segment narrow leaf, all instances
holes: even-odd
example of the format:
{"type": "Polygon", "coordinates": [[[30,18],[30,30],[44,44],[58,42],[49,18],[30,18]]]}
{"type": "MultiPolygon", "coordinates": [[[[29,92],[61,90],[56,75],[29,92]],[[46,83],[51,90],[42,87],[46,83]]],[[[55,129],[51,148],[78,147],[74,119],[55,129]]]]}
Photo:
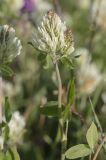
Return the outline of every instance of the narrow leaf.
{"type": "Polygon", "coordinates": [[[6,123],[6,125],[3,131],[5,139],[6,140],[8,140],[9,136],[9,130],[10,132],[9,127],[6,123]]]}
{"type": "Polygon", "coordinates": [[[65,106],[65,110],[63,114],[63,120],[65,121],[70,118],[70,109],[73,103],[74,103],[75,97],[75,89],[74,80],[70,80],[68,87],[68,97],[67,95],[68,99],[67,97],[67,103],[68,103],[66,107],[65,106]]]}
{"type": "Polygon", "coordinates": [[[65,154],[67,159],[74,159],[83,157],[88,156],[91,152],[90,148],[86,145],[84,144],[81,144],[74,146],[67,150],[65,154]]]}
{"type": "Polygon", "coordinates": [[[94,122],[93,121],[90,127],[87,132],[86,137],[88,143],[91,149],[93,149],[97,143],[98,139],[98,135],[97,128],[94,122]]]}
{"type": "Polygon", "coordinates": [[[67,99],[68,103],[68,104],[72,105],[74,101],[75,97],[75,87],[74,80],[70,80],[68,88],[68,101],[67,99]]]}
{"type": "Polygon", "coordinates": [[[5,160],[16,160],[14,159],[13,158],[13,157],[10,151],[11,150],[8,150],[5,155],[5,160]]]}
{"type": "Polygon", "coordinates": [[[5,117],[7,122],[9,122],[11,118],[12,114],[10,105],[8,97],[5,97],[5,117]]]}
{"type": "Polygon", "coordinates": [[[14,159],[12,160],[20,160],[20,157],[17,151],[16,147],[15,147],[11,149],[11,154],[13,155],[14,159]]]}

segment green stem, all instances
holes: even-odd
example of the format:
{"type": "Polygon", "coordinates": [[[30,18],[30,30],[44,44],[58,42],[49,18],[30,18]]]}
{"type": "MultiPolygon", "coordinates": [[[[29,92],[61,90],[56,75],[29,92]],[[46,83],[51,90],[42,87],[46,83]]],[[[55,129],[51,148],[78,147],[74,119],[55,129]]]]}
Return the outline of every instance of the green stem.
{"type": "Polygon", "coordinates": [[[60,109],[62,105],[61,99],[62,101],[62,84],[59,70],[58,64],[56,62],[56,71],[58,83],[58,105],[60,109]]]}
{"type": "Polygon", "coordinates": [[[99,145],[95,154],[93,158],[93,160],[96,160],[101,149],[106,141],[106,136],[105,136],[102,141],[100,145],[99,145]]]}
{"type": "MultiPolygon", "coordinates": [[[[58,107],[61,108],[61,113],[62,111],[62,84],[59,70],[58,63],[56,62],[55,66],[56,64],[56,71],[58,83],[58,107]]],[[[64,131],[64,123],[62,119],[60,117],[59,122],[61,133],[61,160],[64,160],[65,158],[64,154],[66,146],[64,142],[65,142],[64,139],[64,134],[65,136],[64,131]]]]}
{"type": "Polygon", "coordinates": [[[66,123],[65,128],[66,126],[65,131],[65,151],[67,147],[67,139],[68,131],[69,121],[67,119],[66,123]]]}

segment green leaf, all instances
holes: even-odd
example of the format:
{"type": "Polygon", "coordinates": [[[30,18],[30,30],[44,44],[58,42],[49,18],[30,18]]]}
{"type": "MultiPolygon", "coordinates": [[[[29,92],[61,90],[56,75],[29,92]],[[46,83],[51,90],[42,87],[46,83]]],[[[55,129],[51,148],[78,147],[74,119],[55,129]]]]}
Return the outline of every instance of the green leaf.
{"type": "MultiPolygon", "coordinates": [[[[40,108],[40,113],[46,115],[44,116],[55,117],[60,117],[61,115],[61,108],[58,108],[58,102],[54,101],[50,101],[52,102],[48,102],[47,104],[40,108]]],[[[66,108],[64,107],[66,106],[62,105],[62,111],[66,108]]]]}
{"type": "Polygon", "coordinates": [[[61,58],[61,62],[67,67],[71,69],[74,69],[73,61],[70,59],[66,57],[62,57],[64,58],[61,58]]]}
{"type": "Polygon", "coordinates": [[[14,158],[13,160],[20,160],[20,157],[17,151],[16,147],[15,147],[11,149],[11,152],[14,158]]]}
{"type": "Polygon", "coordinates": [[[74,146],[67,150],[65,154],[66,158],[69,159],[74,159],[83,157],[88,156],[91,152],[90,148],[88,146],[84,144],[80,144],[75,146],[74,146]]]}
{"type": "Polygon", "coordinates": [[[3,133],[6,141],[7,139],[8,141],[9,135],[9,127],[7,123],[3,131],[3,133]]]}
{"type": "Polygon", "coordinates": [[[93,149],[97,143],[98,141],[98,133],[97,128],[94,122],[93,121],[90,127],[87,132],[86,137],[88,143],[91,149],[93,149]]]}
{"type": "Polygon", "coordinates": [[[75,87],[74,80],[70,80],[68,88],[68,100],[67,98],[68,104],[72,105],[74,103],[75,97],[75,87]]]}
{"type": "MultiPolygon", "coordinates": [[[[2,160],[20,160],[19,154],[18,153],[16,147],[14,147],[10,149],[6,152],[5,157],[6,158],[2,160]]],[[[0,158],[0,160],[1,160],[1,159],[0,158]]]]}
{"type": "Polygon", "coordinates": [[[9,122],[11,119],[12,114],[10,105],[8,97],[5,97],[5,117],[7,122],[9,122]]]}
{"type": "Polygon", "coordinates": [[[65,108],[65,109],[62,115],[63,121],[66,122],[68,120],[70,120],[71,113],[70,108],[71,108],[70,105],[67,105],[65,108]]]}
{"type": "Polygon", "coordinates": [[[3,120],[1,126],[4,127],[8,124],[4,121],[3,120]]]}
{"type": "Polygon", "coordinates": [[[13,77],[14,73],[12,69],[8,66],[6,65],[2,65],[1,67],[0,65],[0,70],[2,75],[11,77],[12,75],[13,77]]]}
{"type": "Polygon", "coordinates": [[[70,119],[71,111],[70,113],[71,110],[70,109],[71,107],[74,102],[75,98],[75,89],[74,80],[70,80],[68,87],[68,97],[67,95],[68,99],[67,97],[67,103],[68,103],[66,107],[65,108],[63,115],[63,117],[64,123],[65,121],[70,119]]]}
{"type": "Polygon", "coordinates": [[[5,160],[14,160],[10,150],[8,150],[5,155],[5,160]]]}

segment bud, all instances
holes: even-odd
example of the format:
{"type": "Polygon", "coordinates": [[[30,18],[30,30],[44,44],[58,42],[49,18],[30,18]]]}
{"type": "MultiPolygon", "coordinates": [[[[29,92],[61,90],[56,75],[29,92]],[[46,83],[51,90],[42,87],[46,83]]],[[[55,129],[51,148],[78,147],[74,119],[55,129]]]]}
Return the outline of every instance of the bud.
{"type": "Polygon", "coordinates": [[[7,25],[2,25],[4,26],[0,26],[0,64],[4,64],[8,62],[11,62],[16,56],[20,54],[22,48],[20,40],[15,36],[15,30],[11,27],[10,27],[7,25]]]}
{"type": "Polygon", "coordinates": [[[63,23],[58,15],[52,11],[49,11],[44,17],[42,22],[40,26],[39,25],[38,30],[36,34],[34,32],[33,36],[32,43],[35,48],[39,51],[46,54],[50,54],[51,57],[56,60],[56,59],[60,59],[63,57],[61,56],[66,56],[72,53],[74,49],[73,40],[72,34],[71,31],[66,29],[66,27],[65,23],[63,23]]]}

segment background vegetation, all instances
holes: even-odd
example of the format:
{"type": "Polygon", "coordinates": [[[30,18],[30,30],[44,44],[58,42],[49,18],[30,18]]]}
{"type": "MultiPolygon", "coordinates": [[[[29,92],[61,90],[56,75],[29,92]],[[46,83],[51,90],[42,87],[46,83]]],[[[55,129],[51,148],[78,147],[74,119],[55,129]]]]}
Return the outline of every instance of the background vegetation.
{"type": "MultiPolygon", "coordinates": [[[[53,100],[57,100],[57,84],[55,76],[54,68],[52,66],[48,69],[44,69],[43,66],[45,62],[39,60],[40,58],[37,52],[27,43],[30,41],[32,32],[37,26],[45,13],[51,9],[55,10],[72,31],[74,38],[75,50],[78,54],[84,52],[88,52],[91,59],[91,63],[95,63],[99,71],[99,75],[102,79],[98,85],[96,85],[91,93],[86,93],[87,89],[85,86],[83,93],[79,90],[78,86],[79,74],[80,72],[77,64],[73,70],[60,64],[60,71],[62,80],[63,90],[62,101],[66,104],[67,87],[68,81],[74,77],[75,81],[76,91],[76,99],[71,111],[71,121],[69,122],[68,143],[68,148],[74,145],[81,143],[86,143],[85,135],[92,121],[95,121],[95,117],[91,105],[89,98],[92,102],[96,113],[101,124],[103,130],[103,134],[105,134],[106,130],[106,62],[106,1],[103,6],[101,4],[103,0],[99,1],[99,0],[51,0],[35,0],[35,4],[29,12],[28,7],[23,11],[24,1],[18,0],[0,0],[0,25],[7,24],[15,28],[17,36],[21,39],[23,47],[22,52],[19,57],[15,59],[11,66],[15,74],[12,77],[8,78],[5,75],[3,78],[3,95],[9,97],[13,112],[18,109],[24,117],[26,121],[26,128],[25,133],[23,137],[23,141],[18,143],[18,150],[22,160],[51,160],[51,155],[54,153],[56,155],[55,159],[59,160],[60,150],[60,143],[53,151],[53,142],[55,138],[57,129],[58,123],[57,119],[46,118],[45,116],[40,114],[39,109],[42,106],[48,101],[53,100]]],[[[102,149],[99,155],[98,160],[106,160],[106,151],[102,149]]],[[[90,73],[94,74],[94,81],[98,78],[91,69],[90,73]]],[[[93,80],[89,82],[92,86],[93,80]]],[[[84,79],[83,75],[81,78],[84,79]]],[[[86,64],[84,67],[86,68],[86,64]]],[[[88,77],[89,80],[89,74],[88,77]]]]}

